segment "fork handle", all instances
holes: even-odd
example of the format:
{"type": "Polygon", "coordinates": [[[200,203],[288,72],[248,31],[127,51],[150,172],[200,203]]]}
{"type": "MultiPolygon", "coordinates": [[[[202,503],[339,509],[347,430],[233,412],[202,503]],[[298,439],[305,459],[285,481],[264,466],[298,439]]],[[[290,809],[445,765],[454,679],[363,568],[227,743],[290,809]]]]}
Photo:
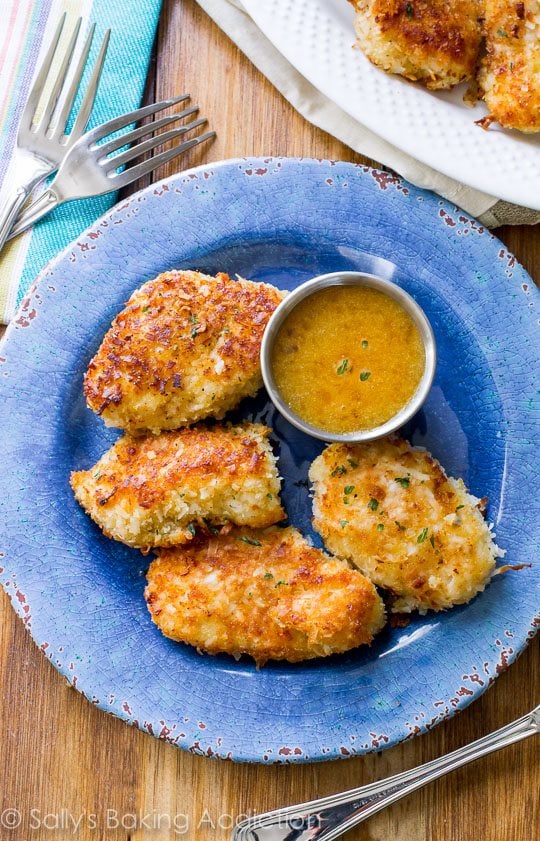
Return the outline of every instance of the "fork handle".
{"type": "Polygon", "coordinates": [[[0,209],[0,252],[8,238],[13,226],[14,221],[17,215],[27,198],[28,192],[25,187],[18,187],[6,200],[0,209]]]}
{"type": "Polygon", "coordinates": [[[59,198],[53,190],[49,188],[25,209],[16,220],[7,237],[9,240],[17,236],[28,228],[33,225],[53,209],[60,203],[59,198]]]}
{"type": "Polygon", "coordinates": [[[418,767],[378,782],[340,794],[296,806],[286,808],[248,819],[237,826],[232,836],[233,841],[322,841],[332,841],[361,822],[410,793],[443,775],[485,755],[540,732],[540,707],[536,707],[532,712],[488,735],[457,750],[418,767]]]}
{"type": "Polygon", "coordinates": [[[29,154],[17,145],[12,156],[4,179],[2,192],[5,197],[4,201],[0,203],[0,252],[8,238],[16,223],[17,216],[36,185],[51,173],[53,167],[50,162],[29,154]]]}

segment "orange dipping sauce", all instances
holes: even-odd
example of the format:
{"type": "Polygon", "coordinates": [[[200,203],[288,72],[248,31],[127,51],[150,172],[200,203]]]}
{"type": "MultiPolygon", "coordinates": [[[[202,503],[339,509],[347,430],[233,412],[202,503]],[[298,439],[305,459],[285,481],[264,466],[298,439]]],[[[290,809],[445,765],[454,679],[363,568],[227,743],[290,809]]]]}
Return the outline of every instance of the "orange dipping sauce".
{"type": "Polygon", "coordinates": [[[411,317],[394,298],[367,286],[331,286],[304,298],[289,314],[281,326],[274,344],[271,365],[276,386],[291,410],[315,428],[333,433],[343,434],[377,427],[394,417],[412,398],[421,380],[425,366],[425,352],[421,334],[411,317]]]}

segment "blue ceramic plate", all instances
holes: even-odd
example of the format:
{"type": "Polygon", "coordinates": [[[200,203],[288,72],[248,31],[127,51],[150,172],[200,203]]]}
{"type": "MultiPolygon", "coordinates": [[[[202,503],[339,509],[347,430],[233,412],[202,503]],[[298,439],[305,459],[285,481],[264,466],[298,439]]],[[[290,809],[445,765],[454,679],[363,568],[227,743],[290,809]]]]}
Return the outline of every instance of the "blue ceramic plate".
{"type": "MultiPolygon", "coordinates": [[[[462,476],[474,494],[489,496],[488,516],[510,563],[536,562],[540,505],[538,457],[540,434],[539,389],[539,292],[500,242],[458,209],[387,174],[364,167],[307,160],[232,161],[190,171],[143,191],[104,217],[45,269],[6,335],[0,367],[0,506],[3,525],[0,578],[34,639],[58,670],[94,704],[180,747],[211,756],[266,762],[321,760],[382,749],[425,730],[476,699],[523,648],[534,631],[538,566],[497,576],[485,592],[467,606],[412,621],[406,629],[386,630],[372,646],[338,657],[296,665],[269,664],[259,672],[250,661],[198,655],[192,648],[166,640],[152,624],[143,599],[145,557],[104,537],[74,501],[67,481],[71,469],[89,467],[118,436],[84,406],[81,377],[109,324],[134,288],[165,269],[185,267],[235,273],[290,289],[313,275],[342,269],[367,270],[393,279],[417,299],[432,321],[439,349],[438,373],[426,406],[406,431],[414,443],[427,446],[452,475],[462,476]]],[[[267,421],[279,443],[284,500],[292,523],[311,535],[311,508],[306,479],[309,465],[322,446],[286,424],[262,395],[242,407],[241,415],[267,421]]]]}

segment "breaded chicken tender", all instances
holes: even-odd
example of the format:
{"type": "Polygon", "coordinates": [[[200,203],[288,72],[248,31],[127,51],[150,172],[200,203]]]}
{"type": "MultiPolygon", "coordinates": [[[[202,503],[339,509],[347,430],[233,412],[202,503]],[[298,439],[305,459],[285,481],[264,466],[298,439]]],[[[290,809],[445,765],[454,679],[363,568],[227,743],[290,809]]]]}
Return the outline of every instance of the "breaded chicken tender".
{"type": "Polygon", "coordinates": [[[461,479],[448,478],[439,463],[427,452],[397,438],[387,438],[364,444],[331,444],[312,464],[309,477],[314,485],[314,526],[321,535],[329,551],[352,562],[377,585],[390,590],[398,596],[391,609],[395,612],[442,610],[469,601],[488,584],[495,568],[495,558],[501,554],[479,509],[479,500],[468,493],[461,479]]]}
{"type": "Polygon", "coordinates": [[[77,500],[107,536],[144,550],[154,546],[171,546],[192,540],[198,527],[213,530],[226,523],[266,528],[285,517],[279,498],[280,484],[275,461],[268,439],[270,429],[258,424],[245,423],[238,426],[197,427],[142,437],[122,436],[92,469],[71,473],[71,484],[77,500]]]}
{"type": "Polygon", "coordinates": [[[193,645],[201,652],[230,654],[236,658],[248,653],[260,666],[270,659],[296,662],[343,652],[363,644],[369,644],[384,624],[384,609],[382,601],[372,583],[356,570],[309,545],[296,529],[289,527],[260,531],[234,529],[206,541],[196,541],[191,545],[161,551],[150,566],[145,596],[153,620],[164,634],[172,639],[193,645]]]}
{"type": "Polygon", "coordinates": [[[234,280],[221,273],[214,278],[194,271],[170,271],[147,282],[131,296],[125,309],[115,318],[98,351],[90,363],[84,381],[84,390],[89,407],[102,416],[107,426],[120,427],[132,433],[178,428],[210,416],[220,419],[246,396],[255,395],[262,385],[259,357],[261,340],[266,324],[284,294],[270,285],[240,279],[234,280]]]}
{"type": "Polygon", "coordinates": [[[485,101],[491,113],[479,123],[485,127],[495,120],[502,126],[528,133],[540,131],[540,0],[524,0],[520,3],[513,0],[484,0],[485,14],[486,54],[483,59],[479,76],[479,83],[485,101]]]}
{"type": "Polygon", "coordinates": [[[423,82],[429,89],[446,89],[473,78],[475,74],[481,38],[478,0],[383,0],[350,0],[356,10],[355,27],[357,35],[357,43],[371,62],[388,72],[423,82]]]}

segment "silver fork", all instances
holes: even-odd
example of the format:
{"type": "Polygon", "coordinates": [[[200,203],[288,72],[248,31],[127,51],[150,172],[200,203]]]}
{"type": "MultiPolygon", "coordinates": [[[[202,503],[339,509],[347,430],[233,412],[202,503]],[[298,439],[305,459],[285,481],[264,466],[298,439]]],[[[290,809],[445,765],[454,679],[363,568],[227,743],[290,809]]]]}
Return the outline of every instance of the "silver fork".
{"type": "Polygon", "coordinates": [[[333,841],[358,824],[410,793],[443,775],[483,756],[540,732],[540,705],[526,715],[492,733],[457,750],[418,767],[383,780],[346,792],[252,817],[238,824],[232,833],[231,841],[316,841],[333,841]]]}
{"type": "Polygon", "coordinates": [[[68,85],[68,74],[79,36],[82,18],[77,20],[41,115],[37,110],[49,78],[52,65],[67,16],[63,13],[53,39],[34,81],[20,121],[15,149],[4,182],[9,193],[0,208],[0,251],[5,242],[15,218],[34,186],[57,169],[67,151],[82,135],[87,125],[94,102],[105,59],[110,36],[110,29],[105,33],[86,92],[69,134],[65,133],[68,120],[82,78],[95,31],[95,24],[91,27],[72,78],[68,85]]]}
{"type": "Polygon", "coordinates": [[[85,133],[71,148],[62,162],[55,178],[47,190],[24,210],[13,227],[9,238],[16,236],[33,224],[55,207],[69,200],[100,195],[122,188],[199,144],[214,137],[216,132],[211,131],[185,141],[143,162],[123,168],[127,164],[158,146],[177,138],[206,123],[206,119],[200,119],[154,136],[140,142],[135,142],[161,128],[198,111],[198,107],[194,106],[139,127],[127,133],[122,134],[104,143],[99,143],[108,136],[133,123],[188,99],[189,95],[182,96],[152,104],[109,121],[85,133]],[[135,144],[119,154],[111,154],[131,143],[135,144]]]}

